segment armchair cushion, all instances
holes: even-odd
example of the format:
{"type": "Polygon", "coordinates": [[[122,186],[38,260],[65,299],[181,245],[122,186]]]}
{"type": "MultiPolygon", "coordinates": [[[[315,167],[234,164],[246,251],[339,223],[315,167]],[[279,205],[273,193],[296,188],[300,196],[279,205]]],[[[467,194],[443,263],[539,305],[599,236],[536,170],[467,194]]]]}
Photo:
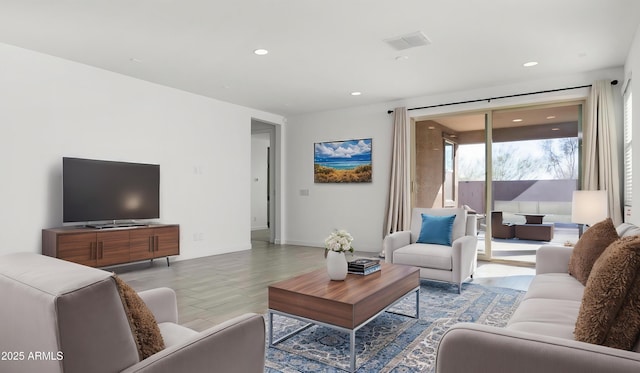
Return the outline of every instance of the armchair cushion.
{"type": "Polygon", "coordinates": [[[640,310],[637,306],[640,302],[640,236],[629,236],[620,239],[609,246],[596,262],[586,285],[582,302],[575,326],[575,340],[622,349],[632,350],[640,332],[640,310]]]}
{"type": "Polygon", "coordinates": [[[417,240],[417,243],[435,244],[451,246],[452,238],[452,231],[453,225],[456,215],[444,216],[436,216],[425,214],[421,214],[422,222],[420,234],[417,240]]]}
{"type": "Polygon", "coordinates": [[[432,268],[450,271],[452,270],[452,258],[451,247],[442,245],[415,243],[401,248],[393,252],[393,263],[415,266],[425,268],[432,268]]]}
{"type": "Polygon", "coordinates": [[[147,307],[144,302],[138,295],[135,290],[118,277],[114,276],[118,289],[131,329],[134,339],[136,343],[140,360],[143,360],[165,348],[165,344],[160,330],[153,314],[147,307]]]}
{"type": "Polygon", "coordinates": [[[598,258],[608,246],[619,238],[618,234],[611,219],[607,219],[596,224],[585,231],[576,244],[571,255],[568,269],[569,273],[585,286],[588,278],[594,264],[598,258]]]}

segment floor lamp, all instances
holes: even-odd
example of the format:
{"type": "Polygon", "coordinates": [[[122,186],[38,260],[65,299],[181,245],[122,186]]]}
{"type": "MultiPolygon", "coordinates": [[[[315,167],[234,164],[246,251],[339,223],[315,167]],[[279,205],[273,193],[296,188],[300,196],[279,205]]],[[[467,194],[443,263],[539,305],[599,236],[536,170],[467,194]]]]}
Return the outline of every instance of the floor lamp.
{"type": "Polygon", "coordinates": [[[590,226],[607,218],[608,216],[608,200],[606,191],[602,190],[581,190],[579,191],[574,191],[572,201],[572,215],[571,221],[578,224],[579,233],[579,237],[581,236],[584,230],[584,226],[590,226]]]}

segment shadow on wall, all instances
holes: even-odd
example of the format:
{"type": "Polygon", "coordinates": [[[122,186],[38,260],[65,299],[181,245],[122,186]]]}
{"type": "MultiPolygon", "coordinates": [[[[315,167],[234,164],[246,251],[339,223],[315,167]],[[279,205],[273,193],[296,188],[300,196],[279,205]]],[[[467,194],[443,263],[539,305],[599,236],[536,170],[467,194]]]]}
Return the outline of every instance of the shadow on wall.
{"type": "Polygon", "coordinates": [[[61,161],[57,164],[52,166],[49,170],[48,184],[46,187],[48,195],[47,211],[46,216],[46,227],[56,227],[62,225],[63,207],[63,202],[62,198],[63,194],[62,187],[62,163],[61,161]]]}

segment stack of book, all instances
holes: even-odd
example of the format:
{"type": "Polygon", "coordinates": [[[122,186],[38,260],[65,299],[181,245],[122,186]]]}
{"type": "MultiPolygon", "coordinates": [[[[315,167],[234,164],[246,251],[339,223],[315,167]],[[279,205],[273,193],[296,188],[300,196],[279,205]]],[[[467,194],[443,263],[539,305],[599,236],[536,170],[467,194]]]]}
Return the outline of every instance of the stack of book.
{"type": "Polygon", "coordinates": [[[369,259],[361,258],[348,262],[348,272],[353,274],[366,275],[380,271],[380,265],[379,260],[375,259],[369,259]]]}

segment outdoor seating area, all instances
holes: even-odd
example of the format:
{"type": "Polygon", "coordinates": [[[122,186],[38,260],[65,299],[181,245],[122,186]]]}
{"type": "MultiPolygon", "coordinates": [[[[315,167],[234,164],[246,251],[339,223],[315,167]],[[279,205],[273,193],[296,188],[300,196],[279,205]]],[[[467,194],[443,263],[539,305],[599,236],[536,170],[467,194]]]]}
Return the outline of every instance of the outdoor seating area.
{"type": "MultiPolygon", "coordinates": [[[[572,208],[571,201],[516,201],[494,200],[494,211],[501,211],[505,221],[513,224],[532,223],[537,218],[541,224],[543,218],[546,223],[571,223],[571,214],[572,208]]],[[[572,193],[569,191],[569,195],[572,193]]]]}
{"type": "Polygon", "coordinates": [[[503,211],[492,211],[492,238],[509,239],[515,238],[523,240],[544,241],[551,241],[554,236],[554,223],[542,223],[544,215],[538,214],[528,215],[522,214],[525,216],[526,222],[522,224],[505,223],[503,219],[503,211]]]}
{"type": "Polygon", "coordinates": [[[515,237],[519,239],[527,240],[542,241],[551,241],[554,236],[554,224],[519,224],[515,226],[515,237]]]}

